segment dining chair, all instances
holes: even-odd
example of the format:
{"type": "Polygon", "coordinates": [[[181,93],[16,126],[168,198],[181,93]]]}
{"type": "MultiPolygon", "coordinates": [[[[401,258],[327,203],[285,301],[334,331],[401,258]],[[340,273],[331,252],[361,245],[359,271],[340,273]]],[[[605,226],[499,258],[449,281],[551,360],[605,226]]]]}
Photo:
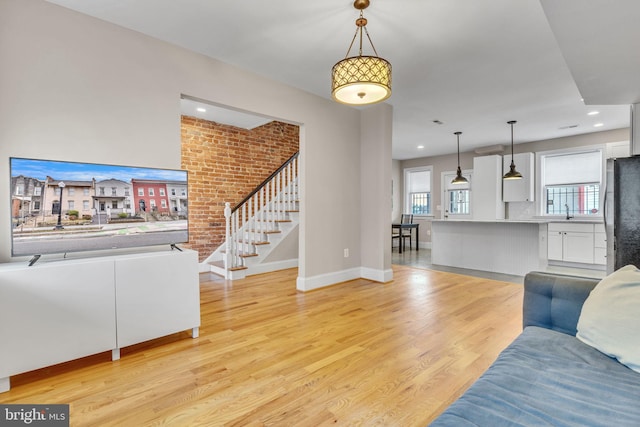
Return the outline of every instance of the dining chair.
{"type": "MultiPolygon", "coordinates": [[[[410,251],[412,248],[411,238],[412,236],[412,229],[404,229],[395,229],[392,235],[392,248],[393,246],[393,239],[399,239],[399,244],[403,244],[402,249],[404,250],[406,246],[405,243],[405,239],[409,238],[410,246],[410,251]]],[[[413,214],[402,214],[400,224],[413,224],[413,214]]]]}

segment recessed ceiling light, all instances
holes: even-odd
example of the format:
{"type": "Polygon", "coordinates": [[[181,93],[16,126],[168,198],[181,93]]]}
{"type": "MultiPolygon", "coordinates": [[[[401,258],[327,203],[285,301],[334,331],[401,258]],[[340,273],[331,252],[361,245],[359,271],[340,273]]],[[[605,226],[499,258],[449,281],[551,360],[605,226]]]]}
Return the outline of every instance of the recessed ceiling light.
{"type": "Polygon", "coordinates": [[[420,149],[424,149],[424,145],[418,145],[417,148],[420,149]]]}
{"type": "Polygon", "coordinates": [[[206,109],[202,107],[198,107],[197,110],[199,112],[204,112],[208,111],[206,109]]]}
{"type": "Polygon", "coordinates": [[[605,125],[602,123],[597,123],[593,125],[595,126],[593,127],[601,127],[605,125]]]}
{"type": "Polygon", "coordinates": [[[599,113],[599,111],[591,111],[587,113],[589,114],[587,115],[591,116],[598,115],[599,113]]]}

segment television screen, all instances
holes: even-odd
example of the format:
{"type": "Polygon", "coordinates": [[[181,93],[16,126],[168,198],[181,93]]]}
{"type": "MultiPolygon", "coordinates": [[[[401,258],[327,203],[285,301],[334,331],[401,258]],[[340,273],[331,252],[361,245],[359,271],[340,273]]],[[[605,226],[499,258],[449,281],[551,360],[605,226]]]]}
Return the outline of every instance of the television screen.
{"type": "Polygon", "coordinates": [[[10,198],[12,241],[12,256],[22,256],[138,247],[155,245],[183,243],[188,241],[188,188],[187,171],[165,169],[19,158],[11,157],[10,162],[10,198]]]}

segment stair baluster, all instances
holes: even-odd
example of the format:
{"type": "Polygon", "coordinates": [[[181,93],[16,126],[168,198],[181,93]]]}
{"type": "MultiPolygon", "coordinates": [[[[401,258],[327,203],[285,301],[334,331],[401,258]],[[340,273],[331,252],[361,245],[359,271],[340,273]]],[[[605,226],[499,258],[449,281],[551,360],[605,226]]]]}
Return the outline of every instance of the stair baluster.
{"type": "Polygon", "coordinates": [[[255,255],[255,246],[264,240],[266,234],[278,231],[280,222],[288,218],[288,211],[295,211],[298,198],[298,152],[284,164],[239,204],[232,209],[229,202],[225,203],[224,214],[226,222],[225,226],[224,263],[228,279],[230,270],[246,268],[244,258],[255,255]]]}

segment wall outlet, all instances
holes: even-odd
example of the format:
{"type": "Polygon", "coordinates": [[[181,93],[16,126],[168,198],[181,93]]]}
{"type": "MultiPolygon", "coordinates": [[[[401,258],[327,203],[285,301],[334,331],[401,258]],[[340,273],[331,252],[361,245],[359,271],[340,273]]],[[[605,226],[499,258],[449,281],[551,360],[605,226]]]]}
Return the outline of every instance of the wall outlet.
{"type": "Polygon", "coordinates": [[[350,249],[346,248],[344,250],[344,257],[347,258],[349,257],[349,250],[350,249]]]}

